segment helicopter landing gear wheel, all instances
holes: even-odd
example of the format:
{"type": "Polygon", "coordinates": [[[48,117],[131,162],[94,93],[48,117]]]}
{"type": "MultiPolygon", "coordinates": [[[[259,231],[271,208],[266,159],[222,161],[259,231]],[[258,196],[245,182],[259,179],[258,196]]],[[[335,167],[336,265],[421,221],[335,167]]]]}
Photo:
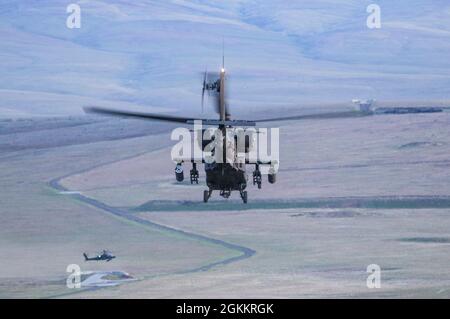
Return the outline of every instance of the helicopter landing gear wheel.
{"type": "Polygon", "coordinates": [[[204,194],[203,199],[204,203],[207,203],[211,195],[212,191],[210,190],[204,190],[204,194]]]}
{"type": "Polygon", "coordinates": [[[240,194],[244,204],[247,204],[247,198],[248,200],[247,191],[241,191],[241,192],[240,194]]]}

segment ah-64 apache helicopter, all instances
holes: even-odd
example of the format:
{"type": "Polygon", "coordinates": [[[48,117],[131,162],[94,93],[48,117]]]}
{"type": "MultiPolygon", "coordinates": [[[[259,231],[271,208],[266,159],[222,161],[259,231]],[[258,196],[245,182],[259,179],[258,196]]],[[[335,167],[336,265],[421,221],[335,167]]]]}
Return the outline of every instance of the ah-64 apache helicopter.
{"type": "MultiPolygon", "coordinates": [[[[86,107],[85,112],[116,116],[145,119],[192,125],[199,122],[204,126],[213,126],[217,127],[216,131],[220,133],[213,136],[216,144],[216,151],[218,145],[223,148],[223,152],[212,153],[216,156],[221,153],[222,159],[209,162],[204,159],[178,159],[175,170],[176,180],[181,183],[184,179],[182,163],[191,161],[192,165],[190,172],[190,182],[198,184],[199,173],[197,167],[197,163],[203,163],[205,169],[207,190],[205,190],[203,199],[206,203],[214,190],[220,191],[220,195],[225,198],[229,197],[232,191],[238,191],[244,203],[247,203],[247,180],[246,165],[254,165],[253,177],[253,184],[261,188],[262,180],[261,165],[268,166],[268,182],[272,184],[276,182],[276,173],[277,161],[245,157],[245,161],[235,160],[237,154],[250,153],[255,145],[256,136],[251,134],[245,136],[245,143],[239,143],[236,134],[233,139],[226,131],[237,127],[242,128],[255,127],[256,123],[300,119],[306,116],[292,116],[276,118],[271,118],[254,121],[250,120],[235,120],[231,119],[226,96],[226,73],[224,65],[224,58],[222,58],[222,67],[219,73],[209,73],[205,71],[203,79],[202,96],[202,110],[203,108],[205,92],[213,99],[216,111],[219,115],[219,119],[209,119],[184,117],[120,110],[107,109],[99,107],[86,107]],[[242,149],[238,148],[243,145],[242,149]]],[[[200,140],[202,151],[206,150],[207,144],[200,140]]]]}
{"type": "Polygon", "coordinates": [[[117,257],[112,254],[112,253],[106,250],[103,250],[102,252],[97,255],[93,257],[89,257],[86,253],[83,253],[83,255],[85,259],[85,261],[106,261],[108,262],[117,257]]]}

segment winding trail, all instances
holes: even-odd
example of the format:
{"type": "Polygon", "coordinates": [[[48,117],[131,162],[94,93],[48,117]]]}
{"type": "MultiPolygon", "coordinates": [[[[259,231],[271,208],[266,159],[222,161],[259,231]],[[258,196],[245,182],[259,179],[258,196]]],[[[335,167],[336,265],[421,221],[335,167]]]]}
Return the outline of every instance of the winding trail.
{"type": "MultiPolygon", "coordinates": [[[[69,195],[73,198],[111,214],[127,220],[132,221],[151,228],[177,234],[185,237],[191,239],[216,245],[224,247],[224,248],[236,251],[238,255],[206,264],[199,267],[174,272],[166,275],[171,275],[184,274],[205,271],[217,266],[223,266],[235,262],[237,262],[251,257],[257,252],[250,248],[203,235],[190,232],[160,224],[144,219],[138,217],[126,210],[114,207],[97,200],[78,193],[72,193],[69,195]]],[[[59,192],[70,192],[71,190],[61,185],[60,181],[73,175],[84,173],[93,169],[99,167],[140,156],[148,152],[137,154],[106,163],[99,164],[94,166],[53,179],[49,183],[50,187],[59,192]]],[[[68,294],[62,294],[54,297],[60,297],[68,294]]],[[[80,293],[87,290],[77,291],[80,293]]],[[[152,278],[154,276],[147,276],[148,278],[152,278]]]]}
{"type": "MultiPolygon", "coordinates": [[[[208,206],[200,205],[196,202],[186,201],[151,201],[138,207],[124,208],[114,207],[80,193],[72,192],[61,184],[61,180],[71,176],[84,173],[96,168],[133,158],[150,153],[146,151],[112,161],[94,165],[79,171],[75,172],[53,179],[49,182],[50,187],[59,192],[68,192],[70,197],[113,215],[154,229],[179,235],[185,238],[220,246],[236,252],[236,256],[226,258],[193,268],[156,275],[148,275],[141,278],[143,281],[157,277],[184,274],[206,271],[218,266],[222,266],[252,257],[257,252],[250,248],[203,235],[164,225],[136,216],[132,211],[176,211],[181,209],[185,211],[198,211],[211,210],[215,211],[226,210],[271,209],[308,208],[364,208],[381,209],[428,208],[450,208],[450,196],[378,196],[311,198],[306,198],[294,200],[263,200],[243,206],[233,202],[211,202],[208,206]]],[[[62,297],[104,288],[93,287],[82,290],[73,291],[52,296],[49,298],[62,297]]],[[[161,147],[150,152],[156,151],[165,147],[161,147]]]]}

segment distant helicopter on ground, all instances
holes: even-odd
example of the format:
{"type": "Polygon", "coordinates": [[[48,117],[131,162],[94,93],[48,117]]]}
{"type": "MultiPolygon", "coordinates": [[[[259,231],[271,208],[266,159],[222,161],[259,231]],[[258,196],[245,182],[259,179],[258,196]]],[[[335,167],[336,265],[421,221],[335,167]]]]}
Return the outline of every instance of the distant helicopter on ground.
{"type": "Polygon", "coordinates": [[[103,260],[108,262],[117,257],[112,254],[112,253],[106,250],[103,250],[101,253],[96,256],[92,257],[87,257],[89,256],[85,253],[83,253],[83,255],[85,259],[85,261],[103,261],[103,260]]]}

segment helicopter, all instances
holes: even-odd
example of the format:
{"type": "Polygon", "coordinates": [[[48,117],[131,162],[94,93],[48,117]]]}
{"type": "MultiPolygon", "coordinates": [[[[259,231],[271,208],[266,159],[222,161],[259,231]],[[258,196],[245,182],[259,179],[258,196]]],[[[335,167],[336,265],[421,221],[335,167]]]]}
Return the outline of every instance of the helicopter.
{"type": "Polygon", "coordinates": [[[103,250],[101,253],[96,256],[92,257],[90,257],[85,253],[83,253],[83,255],[85,259],[85,261],[103,261],[103,260],[108,262],[117,257],[112,254],[112,253],[106,250],[103,250]]]}
{"type": "MultiPolygon", "coordinates": [[[[229,107],[226,96],[227,90],[226,82],[227,74],[225,69],[224,56],[222,56],[222,67],[218,73],[205,71],[203,75],[202,96],[201,100],[202,112],[204,107],[205,93],[212,98],[215,109],[219,116],[219,119],[210,119],[167,115],[125,110],[109,109],[103,107],[91,106],[84,107],[85,112],[113,116],[161,121],[182,124],[193,125],[200,122],[204,126],[215,127],[218,133],[211,138],[216,144],[215,150],[222,150],[213,152],[216,160],[207,162],[204,158],[200,159],[176,159],[175,175],[177,182],[183,182],[184,178],[183,162],[192,162],[192,168],[189,173],[191,184],[198,184],[199,177],[198,164],[204,164],[207,188],[203,193],[203,202],[207,202],[215,190],[224,198],[229,198],[233,191],[238,191],[244,204],[248,202],[247,184],[248,178],[246,171],[246,165],[253,165],[252,181],[260,190],[262,186],[262,175],[261,166],[265,166],[268,177],[268,182],[273,185],[276,181],[276,174],[279,163],[275,160],[263,160],[259,158],[250,159],[247,155],[244,161],[236,161],[236,154],[249,153],[253,150],[258,134],[251,134],[244,136],[245,143],[238,143],[237,136],[230,137],[229,131],[235,128],[242,128],[255,127],[257,123],[285,121],[305,118],[305,116],[290,116],[257,120],[236,120],[231,118],[229,107]]],[[[208,144],[201,140],[199,145],[204,152],[208,144]]],[[[207,129],[202,129],[202,136],[207,129]]]]}

